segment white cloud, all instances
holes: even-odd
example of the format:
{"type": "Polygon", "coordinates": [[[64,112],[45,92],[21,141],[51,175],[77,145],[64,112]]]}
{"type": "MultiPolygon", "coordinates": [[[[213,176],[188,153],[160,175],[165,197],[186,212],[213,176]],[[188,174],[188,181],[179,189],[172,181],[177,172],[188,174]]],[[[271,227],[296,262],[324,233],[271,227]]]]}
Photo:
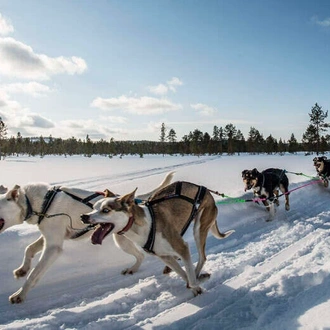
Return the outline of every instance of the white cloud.
{"type": "Polygon", "coordinates": [[[8,20],[1,15],[1,12],[0,15],[0,35],[7,35],[13,32],[14,30],[14,28],[8,20]]]}
{"type": "Polygon", "coordinates": [[[316,15],[314,15],[311,19],[311,20],[313,23],[323,27],[330,27],[330,17],[327,18],[323,20],[319,20],[318,16],[316,15]]]}
{"type": "Polygon", "coordinates": [[[102,116],[99,118],[103,121],[101,122],[106,122],[110,124],[125,124],[129,121],[128,120],[126,117],[118,116],[102,116]]]}
{"type": "Polygon", "coordinates": [[[54,127],[54,123],[48,119],[36,113],[32,113],[29,109],[25,109],[21,108],[14,111],[11,109],[1,109],[0,114],[4,120],[8,128],[12,131],[21,131],[22,127],[29,128],[43,128],[48,129],[54,127]]]}
{"type": "Polygon", "coordinates": [[[34,97],[37,97],[42,96],[52,91],[51,90],[48,85],[41,84],[37,82],[29,82],[27,83],[15,83],[4,85],[0,85],[0,91],[2,91],[8,93],[22,93],[30,95],[34,97]]]}
{"type": "Polygon", "coordinates": [[[176,92],[176,87],[179,86],[183,85],[183,83],[179,78],[175,77],[172,78],[172,79],[166,82],[166,85],[161,83],[156,86],[149,86],[148,89],[150,92],[156,95],[165,95],[167,94],[169,90],[173,92],[176,92]]]}
{"type": "Polygon", "coordinates": [[[88,134],[91,139],[97,140],[102,139],[106,139],[115,134],[126,134],[126,130],[121,128],[114,127],[110,127],[104,124],[103,120],[101,125],[98,121],[90,119],[92,120],[71,120],[61,121],[57,126],[56,131],[58,136],[65,138],[70,138],[72,135],[76,138],[80,138],[84,139],[88,134]],[[68,136],[68,131],[70,133],[68,136]]]}
{"type": "Polygon", "coordinates": [[[175,77],[174,77],[169,81],[167,83],[168,85],[170,90],[174,92],[176,92],[176,87],[178,86],[182,86],[183,84],[183,83],[179,78],[175,77]]]}
{"type": "Polygon", "coordinates": [[[166,85],[162,84],[160,84],[156,86],[149,86],[148,88],[150,92],[156,95],[166,95],[169,89],[166,85]]]}
{"type": "Polygon", "coordinates": [[[218,111],[214,108],[201,103],[197,103],[199,104],[191,104],[191,107],[199,112],[201,115],[206,116],[212,116],[218,111]]]}
{"type": "Polygon", "coordinates": [[[28,79],[44,80],[49,79],[52,75],[61,74],[70,74],[70,75],[83,73],[87,68],[86,62],[81,58],[73,56],[71,57],[64,57],[62,56],[53,58],[43,54],[36,54],[31,47],[12,38],[6,38],[0,38],[0,74],[13,77],[28,79]]]}
{"type": "Polygon", "coordinates": [[[160,114],[169,111],[176,111],[182,109],[182,105],[173,103],[169,100],[161,98],[161,99],[150,97],[142,97],[138,98],[134,97],[128,97],[124,95],[117,98],[110,98],[106,99],[99,97],[92,101],[91,106],[104,110],[116,110],[118,109],[127,112],[140,115],[151,115],[160,114]]]}

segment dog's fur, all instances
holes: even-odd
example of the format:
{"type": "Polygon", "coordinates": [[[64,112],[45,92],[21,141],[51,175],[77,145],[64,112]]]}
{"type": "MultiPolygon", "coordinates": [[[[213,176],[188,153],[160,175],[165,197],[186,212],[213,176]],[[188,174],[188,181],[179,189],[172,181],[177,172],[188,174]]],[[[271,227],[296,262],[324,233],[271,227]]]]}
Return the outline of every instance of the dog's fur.
{"type": "MultiPolygon", "coordinates": [[[[172,195],[176,189],[178,182],[175,182],[162,189],[152,196],[149,202],[154,201],[159,201],[152,205],[153,220],[148,205],[136,205],[134,202],[135,191],[120,197],[106,197],[94,204],[94,210],[89,213],[82,215],[82,221],[86,223],[108,225],[114,234],[125,231],[124,235],[141,247],[143,247],[149,237],[152,221],[154,221],[156,231],[154,239],[153,253],[157,256],[169,267],[182,277],[187,283],[187,287],[191,289],[195,295],[200,294],[202,290],[199,285],[199,281],[209,277],[209,274],[200,274],[203,266],[206,260],[205,248],[207,235],[209,230],[216,238],[221,239],[226,238],[235,231],[231,230],[221,234],[216,223],[218,211],[213,198],[209,190],[205,189],[205,194],[196,210],[194,218],[194,236],[199,256],[199,260],[195,269],[193,267],[188,245],[181,236],[181,232],[191,215],[193,206],[190,202],[183,198],[165,198],[172,195]],[[185,267],[185,272],[181,267],[177,260],[181,259],[185,267]],[[130,220],[132,224],[130,228],[126,227],[130,220]]],[[[193,199],[200,187],[200,186],[187,182],[180,182],[181,186],[181,195],[193,199]]]]}
{"type": "Polygon", "coordinates": [[[328,187],[329,183],[330,175],[330,160],[325,156],[318,156],[313,159],[313,163],[316,170],[317,174],[322,180],[325,187],[328,187]]]}
{"type": "Polygon", "coordinates": [[[284,170],[276,168],[270,168],[260,172],[255,168],[252,170],[246,170],[242,171],[242,178],[245,185],[245,191],[252,189],[255,195],[262,199],[263,204],[265,205],[270,214],[269,220],[273,220],[275,215],[275,211],[274,202],[278,207],[279,203],[278,199],[279,193],[279,188],[285,197],[285,208],[287,211],[290,209],[289,200],[289,193],[288,189],[289,185],[289,181],[287,176],[284,170]]]}
{"type": "MultiPolygon", "coordinates": [[[[32,269],[23,286],[9,297],[10,303],[20,303],[24,301],[29,290],[34,287],[47,270],[54,262],[58,257],[62,251],[64,239],[69,239],[74,237],[78,230],[86,227],[80,220],[81,214],[92,210],[89,206],[70,197],[66,192],[70,193],[81,198],[85,198],[93,194],[94,192],[73,188],[69,188],[61,187],[61,191],[57,193],[47,212],[50,215],[58,215],[54,217],[45,217],[38,226],[41,233],[40,237],[34,242],[26,247],[23,261],[20,267],[13,271],[15,278],[24,277],[30,270],[32,258],[39,252],[42,251],[41,257],[35,268],[32,269]]],[[[0,233],[13,225],[22,224],[24,221],[30,224],[38,224],[38,215],[34,214],[29,218],[25,220],[28,208],[27,201],[28,199],[33,211],[37,213],[41,211],[44,198],[47,193],[52,187],[45,183],[34,183],[28,184],[23,187],[16,186],[5,194],[0,195],[0,233]]],[[[123,274],[136,272],[144,258],[143,252],[131,241],[124,236],[116,235],[114,236],[116,244],[126,252],[133,255],[136,259],[136,263],[130,268],[123,271],[123,274]]],[[[173,175],[173,171],[165,176],[165,178],[159,187],[149,193],[137,197],[144,200],[157,191],[171,182],[173,175]]],[[[105,196],[100,196],[90,201],[92,203],[105,196]]],[[[94,232],[99,232],[103,230],[97,226],[94,232]]],[[[105,237],[108,233],[103,231],[101,236],[105,237]]],[[[87,233],[80,237],[87,237],[87,233]]]]}

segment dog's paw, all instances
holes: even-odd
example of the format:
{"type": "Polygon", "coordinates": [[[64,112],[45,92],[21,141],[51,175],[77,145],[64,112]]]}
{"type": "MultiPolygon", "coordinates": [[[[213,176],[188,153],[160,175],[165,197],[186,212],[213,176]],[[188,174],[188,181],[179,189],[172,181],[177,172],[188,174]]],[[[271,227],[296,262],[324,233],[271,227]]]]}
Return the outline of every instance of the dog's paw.
{"type": "Polygon", "coordinates": [[[20,268],[14,270],[13,273],[13,274],[16,279],[26,276],[26,275],[28,271],[27,271],[20,267],[20,268]]]}
{"type": "Polygon", "coordinates": [[[10,303],[14,304],[18,304],[23,302],[25,297],[22,293],[22,289],[19,289],[19,290],[10,296],[9,295],[9,299],[10,303]]]}
{"type": "Polygon", "coordinates": [[[198,281],[200,282],[203,282],[209,279],[211,276],[209,273],[202,273],[204,274],[200,274],[198,277],[198,281]]]}
{"type": "Polygon", "coordinates": [[[167,266],[165,266],[163,270],[163,274],[167,275],[168,274],[173,270],[169,267],[167,266]]]}
{"type": "Polygon", "coordinates": [[[124,269],[121,273],[122,275],[126,275],[129,274],[127,275],[132,275],[137,272],[138,269],[136,268],[132,267],[130,268],[124,269]]]}
{"type": "Polygon", "coordinates": [[[192,291],[195,297],[196,296],[202,294],[203,292],[202,287],[201,289],[198,285],[197,287],[191,288],[190,288],[192,291]]]}
{"type": "Polygon", "coordinates": [[[290,210],[290,205],[286,204],[285,206],[285,210],[288,211],[290,210]]]}
{"type": "Polygon", "coordinates": [[[123,275],[127,275],[128,274],[129,275],[133,275],[134,273],[132,269],[125,269],[120,273],[123,275]]]}
{"type": "Polygon", "coordinates": [[[323,182],[324,183],[324,187],[326,187],[327,188],[329,184],[329,182],[326,178],[323,182]]]}

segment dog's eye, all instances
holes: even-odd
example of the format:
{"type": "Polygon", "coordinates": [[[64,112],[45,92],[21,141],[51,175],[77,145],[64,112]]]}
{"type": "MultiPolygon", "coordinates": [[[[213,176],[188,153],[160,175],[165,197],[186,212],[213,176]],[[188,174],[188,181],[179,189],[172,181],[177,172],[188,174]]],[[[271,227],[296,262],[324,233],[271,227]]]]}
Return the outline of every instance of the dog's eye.
{"type": "Polygon", "coordinates": [[[106,208],[105,208],[101,211],[104,213],[109,213],[110,211],[110,209],[106,208]]]}

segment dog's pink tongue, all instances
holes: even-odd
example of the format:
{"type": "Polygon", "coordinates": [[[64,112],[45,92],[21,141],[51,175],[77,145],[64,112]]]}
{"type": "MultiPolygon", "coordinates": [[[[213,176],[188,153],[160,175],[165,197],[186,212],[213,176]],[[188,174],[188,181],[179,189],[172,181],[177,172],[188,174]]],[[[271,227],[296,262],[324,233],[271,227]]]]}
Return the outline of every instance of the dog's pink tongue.
{"type": "Polygon", "coordinates": [[[113,227],[113,225],[111,224],[101,224],[103,225],[99,225],[94,231],[91,237],[91,240],[92,244],[99,244],[101,245],[104,238],[109,234],[113,227]]]}

